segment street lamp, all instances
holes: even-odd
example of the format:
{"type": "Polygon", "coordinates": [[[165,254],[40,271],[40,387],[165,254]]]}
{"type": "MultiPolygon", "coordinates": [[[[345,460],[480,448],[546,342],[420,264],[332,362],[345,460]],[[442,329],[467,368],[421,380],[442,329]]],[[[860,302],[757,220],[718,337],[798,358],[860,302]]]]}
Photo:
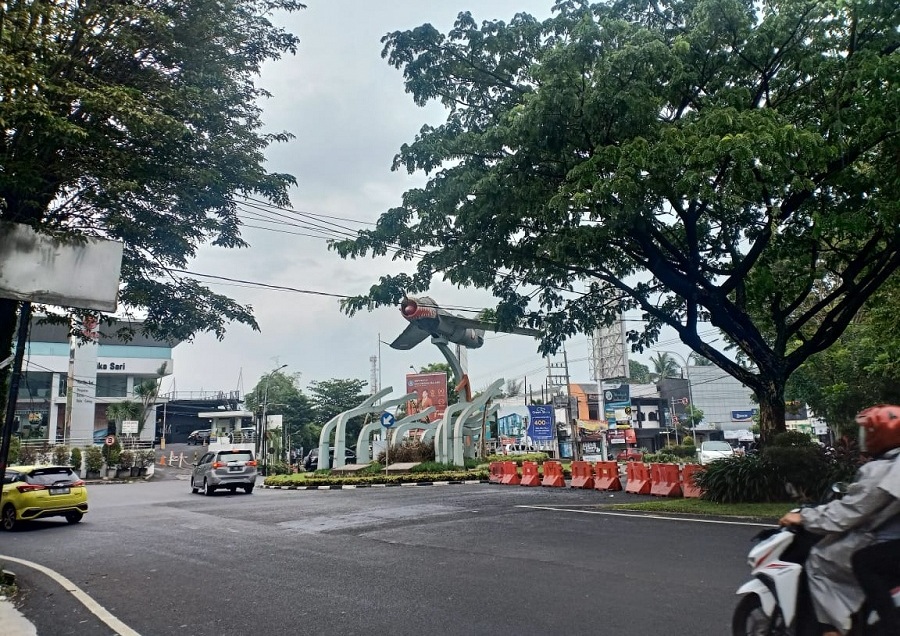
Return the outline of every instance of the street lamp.
{"type": "Polygon", "coordinates": [[[269,372],[266,377],[263,400],[262,411],[262,439],[258,440],[258,444],[263,450],[263,461],[266,474],[268,473],[268,441],[267,432],[268,426],[267,419],[268,393],[269,383],[273,374],[288,366],[286,363],[269,372]]]}

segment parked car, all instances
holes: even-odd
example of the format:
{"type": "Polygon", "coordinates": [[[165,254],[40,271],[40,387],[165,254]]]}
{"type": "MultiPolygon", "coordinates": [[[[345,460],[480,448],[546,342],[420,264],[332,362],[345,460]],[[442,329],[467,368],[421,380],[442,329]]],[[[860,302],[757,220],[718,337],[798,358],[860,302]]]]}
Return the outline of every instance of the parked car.
{"type": "Polygon", "coordinates": [[[618,452],[615,457],[616,461],[643,461],[643,452],[637,449],[630,448],[628,449],[624,449],[618,452]]]}
{"type": "Polygon", "coordinates": [[[14,529],[22,522],[56,516],[63,516],[69,524],[79,523],[88,510],[87,491],[84,483],[70,467],[62,466],[12,466],[7,468],[4,476],[2,497],[3,505],[0,515],[0,528],[9,531],[14,529]]]}
{"type": "Polygon", "coordinates": [[[701,465],[706,465],[713,461],[734,456],[735,452],[731,445],[723,441],[706,441],[701,443],[698,453],[698,460],[701,465]]]}
{"type": "Polygon", "coordinates": [[[252,493],[256,482],[257,474],[257,463],[251,450],[234,449],[207,452],[193,466],[191,477],[191,493],[196,493],[201,489],[205,495],[211,495],[218,489],[228,489],[233,495],[240,486],[248,494],[252,493]]]}
{"type": "Polygon", "coordinates": [[[93,444],[105,444],[105,439],[111,434],[105,429],[102,429],[94,431],[93,436],[93,444]]]}
{"type": "MultiPolygon", "coordinates": [[[[318,469],[319,452],[318,448],[312,448],[303,460],[303,464],[304,470],[311,472],[318,469]]],[[[345,451],[345,464],[352,464],[356,462],[356,456],[354,452],[349,449],[345,451]]],[[[334,447],[330,447],[329,450],[330,467],[334,467],[334,447]]]]}
{"type": "Polygon", "coordinates": [[[205,429],[203,430],[195,430],[190,433],[187,439],[187,445],[208,445],[211,433],[211,429],[205,429]]]}

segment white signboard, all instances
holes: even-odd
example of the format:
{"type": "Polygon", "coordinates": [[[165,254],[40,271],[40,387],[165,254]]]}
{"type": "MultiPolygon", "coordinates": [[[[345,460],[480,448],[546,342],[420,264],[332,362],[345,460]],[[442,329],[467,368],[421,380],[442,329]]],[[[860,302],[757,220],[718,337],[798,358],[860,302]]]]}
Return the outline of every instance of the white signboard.
{"type": "Polygon", "coordinates": [[[139,422],[136,420],[123,420],[122,423],[121,430],[122,434],[137,434],[138,432],[139,422]]]}

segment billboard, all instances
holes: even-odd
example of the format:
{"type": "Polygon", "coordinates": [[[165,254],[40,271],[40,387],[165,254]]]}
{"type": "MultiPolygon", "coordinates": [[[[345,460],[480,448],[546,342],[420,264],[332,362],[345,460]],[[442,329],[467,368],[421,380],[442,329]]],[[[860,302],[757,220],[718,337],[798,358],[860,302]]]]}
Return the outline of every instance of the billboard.
{"type": "Polygon", "coordinates": [[[528,427],[528,435],[533,440],[540,440],[545,441],[555,439],[556,435],[553,407],[552,405],[532,405],[527,407],[530,418],[530,423],[528,427]]]}
{"type": "Polygon", "coordinates": [[[418,413],[431,405],[436,409],[428,416],[425,421],[434,422],[441,419],[448,405],[447,384],[447,373],[434,373],[406,374],[406,385],[407,393],[416,393],[416,399],[407,402],[407,414],[418,413]]]}
{"type": "Polygon", "coordinates": [[[534,442],[550,441],[556,438],[554,409],[552,405],[536,405],[522,406],[502,406],[498,414],[498,432],[502,443],[515,443],[530,444],[534,442]]]}

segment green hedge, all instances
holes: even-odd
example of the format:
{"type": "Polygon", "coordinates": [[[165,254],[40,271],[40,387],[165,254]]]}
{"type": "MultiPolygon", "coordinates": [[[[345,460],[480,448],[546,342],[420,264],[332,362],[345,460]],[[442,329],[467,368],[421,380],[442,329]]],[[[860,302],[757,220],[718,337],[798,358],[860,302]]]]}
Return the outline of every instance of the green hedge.
{"type": "Polygon", "coordinates": [[[266,478],[264,484],[268,486],[315,486],[348,485],[399,484],[438,481],[486,480],[489,475],[488,470],[463,471],[453,471],[418,473],[388,474],[343,475],[327,475],[316,473],[308,474],[275,475],[266,478]]]}

